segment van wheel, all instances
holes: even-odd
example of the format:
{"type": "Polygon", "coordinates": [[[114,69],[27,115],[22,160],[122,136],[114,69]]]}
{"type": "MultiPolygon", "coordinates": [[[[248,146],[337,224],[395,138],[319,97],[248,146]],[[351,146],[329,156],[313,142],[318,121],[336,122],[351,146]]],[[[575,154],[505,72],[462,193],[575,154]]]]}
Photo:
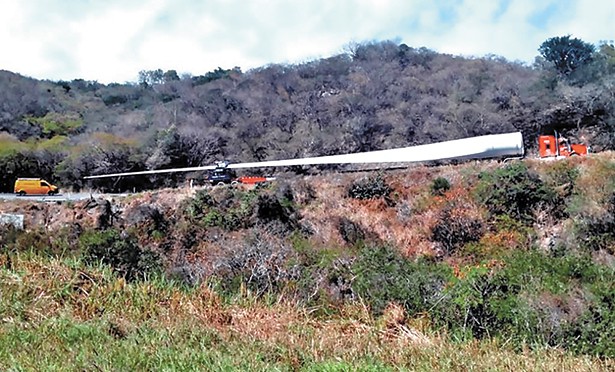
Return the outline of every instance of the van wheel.
{"type": "Polygon", "coordinates": [[[26,192],[22,190],[18,192],[18,196],[22,196],[26,195],[26,192]]]}
{"type": "Polygon", "coordinates": [[[219,182],[215,185],[218,186],[225,186],[225,183],[223,182],[219,182]]]}
{"type": "Polygon", "coordinates": [[[48,190],[48,195],[51,196],[52,196],[56,193],[55,192],[50,190],[49,192],[48,190]]]}

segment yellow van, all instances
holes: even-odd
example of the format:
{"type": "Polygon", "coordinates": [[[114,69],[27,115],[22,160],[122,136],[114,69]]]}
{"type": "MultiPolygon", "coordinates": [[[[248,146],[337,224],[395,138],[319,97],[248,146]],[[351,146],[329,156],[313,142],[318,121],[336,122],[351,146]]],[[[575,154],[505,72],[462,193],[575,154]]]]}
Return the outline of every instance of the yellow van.
{"type": "Polygon", "coordinates": [[[38,178],[18,178],[15,182],[14,189],[14,193],[22,196],[27,194],[30,195],[42,195],[40,194],[52,195],[57,194],[59,191],[58,187],[53,185],[46,181],[42,179],[38,178]]]}

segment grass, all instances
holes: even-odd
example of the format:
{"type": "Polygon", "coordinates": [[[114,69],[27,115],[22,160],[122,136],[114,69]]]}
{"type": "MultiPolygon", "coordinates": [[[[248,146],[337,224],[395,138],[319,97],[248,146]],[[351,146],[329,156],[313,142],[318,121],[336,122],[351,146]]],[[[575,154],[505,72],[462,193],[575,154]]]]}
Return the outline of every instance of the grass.
{"type": "Polygon", "coordinates": [[[606,370],[615,366],[612,360],[570,355],[558,349],[511,350],[504,341],[493,340],[458,343],[428,330],[422,333],[412,327],[413,322],[389,322],[386,315],[375,319],[362,304],[343,305],[333,316],[315,316],[313,310],[296,306],[282,298],[265,303],[244,290],[231,300],[221,298],[206,284],[191,289],[158,277],[129,284],[104,266],[87,266],[77,259],[48,258],[33,254],[13,254],[0,255],[0,369],[11,371],[48,370],[211,370],[215,371],[238,370],[374,371],[391,370],[530,370],[541,371],[568,370],[583,371],[606,370]]]}
{"type": "MultiPolygon", "coordinates": [[[[596,219],[610,208],[615,175],[612,161],[588,158],[569,163],[530,163],[529,171],[536,171],[542,183],[555,189],[568,208],[558,217],[537,213],[538,204],[527,213],[536,221],[530,225],[506,214],[491,216],[474,195],[475,184],[485,181],[476,167],[464,175],[461,166],[447,168],[438,174],[434,169],[419,169],[406,176],[391,177],[394,190],[390,200],[355,200],[344,196],[346,185],[314,188],[315,197],[301,206],[301,215],[315,231],[311,236],[296,231],[291,237],[262,240],[276,245],[285,239],[296,253],[291,266],[303,264],[300,281],[280,279],[277,289],[257,297],[238,276],[214,279],[192,288],[157,275],[127,282],[107,265],[88,265],[84,255],[70,250],[68,229],[49,238],[47,230],[26,232],[14,239],[0,235],[0,370],[305,370],[309,371],[464,370],[578,371],[615,370],[612,351],[611,334],[612,272],[612,240],[604,240],[602,251],[583,246],[575,226],[587,218],[587,226],[611,221],[596,219]],[[457,247],[455,252],[438,260],[434,255],[433,227],[443,220],[443,210],[451,210],[450,229],[456,231],[455,222],[480,218],[485,234],[457,247]],[[425,301],[424,287],[437,294],[440,287],[421,285],[419,278],[432,273],[436,266],[421,266],[414,259],[423,253],[429,262],[451,268],[443,278],[454,286],[432,306],[409,308],[410,300],[425,301]],[[344,244],[338,222],[341,215],[360,225],[377,244],[344,244]],[[356,271],[359,262],[385,243],[400,254],[363,264],[364,271],[356,271]],[[340,300],[326,295],[340,282],[353,281],[352,299],[340,300]],[[439,176],[449,179],[452,188],[434,196],[429,186],[439,176]],[[473,319],[489,332],[469,337],[471,321],[466,329],[466,319],[473,319]],[[307,301],[302,295],[315,295],[322,291],[322,299],[307,301]],[[238,284],[227,291],[217,280],[238,284]],[[356,286],[371,277],[364,293],[356,286]],[[401,266],[403,255],[411,259],[401,266]],[[347,259],[352,270],[341,264],[347,259]],[[324,285],[313,285],[320,277],[324,285]]],[[[265,225],[239,231],[211,230],[232,238],[185,249],[205,271],[219,244],[228,244],[267,230],[265,225]]],[[[173,197],[161,198],[146,194],[126,202],[133,205],[164,201],[162,209],[176,211],[178,193],[172,193],[173,197]]],[[[163,246],[165,235],[151,238],[143,232],[138,244],[163,246]]],[[[219,210],[227,214],[241,208],[241,192],[231,198],[234,208],[219,210]]],[[[167,235],[193,234],[170,225],[167,235]]],[[[231,247],[225,252],[235,257],[244,243],[231,247]]],[[[54,224],[65,225],[68,220],[55,217],[54,224]]],[[[205,227],[197,232],[205,237],[205,227]]]]}

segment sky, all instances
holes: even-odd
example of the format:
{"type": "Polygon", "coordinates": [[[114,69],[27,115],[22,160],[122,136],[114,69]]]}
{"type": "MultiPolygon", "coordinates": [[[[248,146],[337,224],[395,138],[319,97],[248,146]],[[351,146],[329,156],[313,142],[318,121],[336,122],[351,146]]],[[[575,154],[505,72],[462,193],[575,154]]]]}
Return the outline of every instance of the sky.
{"type": "Polygon", "coordinates": [[[6,70],[39,79],[56,80],[82,79],[108,83],[136,82],[141,70],[175,70],[180,74],[202,75],[217,68],[239,67],[244,71],[270,64],[299,64],[344,53],[355,43],[389,40],[416,48],[423,47],[442,53],[472,57],[480,57],[491,54],[530,64],[538,54],[538,46],[549,37],[571,35],[593,44],[615,39],[615,0],[194,0],[0,0],[0,70],[6,70]]]}

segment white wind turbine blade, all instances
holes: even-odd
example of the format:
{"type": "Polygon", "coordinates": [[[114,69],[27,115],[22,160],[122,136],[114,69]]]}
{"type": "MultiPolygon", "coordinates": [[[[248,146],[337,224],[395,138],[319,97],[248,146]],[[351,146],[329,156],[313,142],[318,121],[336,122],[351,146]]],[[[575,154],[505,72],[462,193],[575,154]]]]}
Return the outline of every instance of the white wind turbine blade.
{"type": "Polygon", "coordinates": [[[522,156],[524,152],[522,133],[518,132],[512,133],[482,136],[409,147],[350,154],[306,158],[231,164],[227,167],[233,168],[276,167],[280,166],[313,165],[329,164],[386,163],[421,162],[427,161],[461,159],[477,159],[506,156],[522,156]]]}
{"type": "MultiPolygon", "coordinates": [[[[264,167],[275,167],[305,165],[389,163],[403,163],[433,161],[437,160],[470,159],[478,159],[508,156],[523,156],[524,152],[522,133],[518,132],[511,133],[481,136],[430,144],[393,149],[358,153],[305,158],[231,164],[227,167],[234,169],[264,167]]],[[[153,170],[98,175],[83,177],[87,179],[167,173],[214,170],[216,165],[195,167],[153,170]]]]}
{"type": "Polygon", "coordinates": [[[130,172],[119,173],[107,174],[96,175],[90,176],[85,176],[84,179],[92,179],[112,177],[129,176],[141,175],[158,174],[165,173],[186,172],[208,170],[212,170],[216,168],[216,166],[205,166],[182,168],[163,169],[142,171],[130,172]]]}

